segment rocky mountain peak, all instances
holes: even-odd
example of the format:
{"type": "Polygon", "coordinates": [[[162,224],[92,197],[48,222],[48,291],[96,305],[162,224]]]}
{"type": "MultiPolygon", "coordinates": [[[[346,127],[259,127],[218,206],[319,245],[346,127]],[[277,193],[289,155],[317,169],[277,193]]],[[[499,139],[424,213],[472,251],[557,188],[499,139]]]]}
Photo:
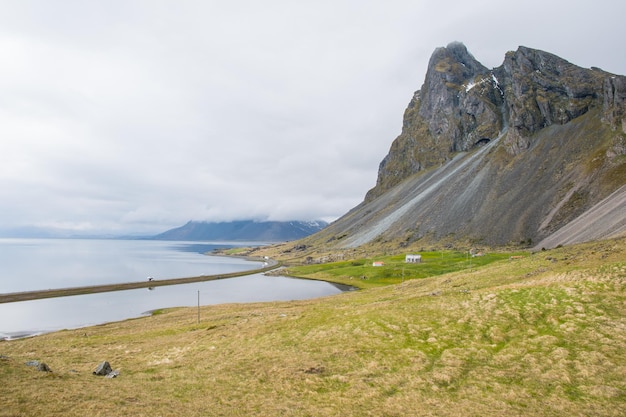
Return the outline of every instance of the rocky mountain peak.
{"type": "Polygon", "coordinates": [[[504,146],[511,157],[520,154],[531,146],[534,134],[554,124],[563,125],[586,113],[593,108],[602,108],[602,119],[615,127],[626,132],[624,117],[626,113],[626,78],[607,73],[598,69],[584,69],[550,53],[522,46],[515,51],[506,53],[502,66],[489,70],[474,58],[462,43],[454,42],[445,47],[437,48],[430,58],[424,84],[414,95],[404,114],[402,134],[393,142],[389,153],[380,164],[376,187],[370,190],[365,200],[369,201],[419,171],[441,165],[458,152],[467,151],[487,143],[506,132],[504,146]]]}
{"type": "Polygon", "coordinates": [[[428,65],[425,86],[432,86],[442,79],[444,83],[451,83],[455,85],[463,84],[463,83],[479,74],[489,73],[488,69],[485,67],[470,54],[465,46],[459,42],[454,42],[445,47],[437,48],[432,54],[428,65]]]}
{"type": "Polygon", "coordinates": [[[473,144],[472,140],[476,138],[477,134],[471,135],[478,128],[478,124],[497,123],[498,116],[486,104],[491,101],[497,101],[497,94],[490,96],[493,85],[490,71],[476,60],[467,50],[463,44],[456,42],[445,48],[438,48],[431,57],[427,71],[425,82],[421,90],[422,100],[418,114],[428,122],[428,131],[434,138],[436,142],[444,142],[450,152],[461,150],[467,150],[473,144]],[[483,88],[474,88],[485,83],[488,83],[486,92],[483,88]]]}
{"type": "Polygon", "coordinates": [[[449,159],[453,153],[467,150],[484,143],[498,136],[503,127],[503,117],[501,109],[503,93],[493,73],[474,58],[462,43],[454,42],[445,47],[437,48],[430,58],[424,84],[420,90],[415,93],[404,115],[402,134],[394,141],[389,153],[380,164],[377,185],[365,198],[369,200],[409,176],[424,169],[439,165],[449,159]]]}

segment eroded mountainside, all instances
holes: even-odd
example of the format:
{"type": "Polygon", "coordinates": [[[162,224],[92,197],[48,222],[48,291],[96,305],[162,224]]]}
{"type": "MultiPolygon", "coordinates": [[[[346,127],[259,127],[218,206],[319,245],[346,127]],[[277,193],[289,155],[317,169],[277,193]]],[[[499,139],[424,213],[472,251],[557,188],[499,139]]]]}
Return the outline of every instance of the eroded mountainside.
{"type": "Polygon", "coordinates": [[[389,153],[380,164],[377,183],[361,204],[319,233],[308,239],[310,243],[342,248],[352,248],[376,241],[407,245],[419,241],[429,242],[451,240],[497,245],[516,243],[527,245],[569,243],[626,234],[626,151],[626,77],[609,73],[597,68],[583,69],[547,52],[521,47],[507,54],[501,66],[490,70],[478,62],[461,43],[453,43],[432,53],[423,87],[415,93],[404,114],[402,134],[393,141],[389,153]],[[561,239],[543,240],[594,208],[603,221],[595,223],[593,234],[584,232],[590,221],[578,221],[575,238],[561,231],[561,239]],[[612,210],[597,210],[599,204],[612,210]]]}

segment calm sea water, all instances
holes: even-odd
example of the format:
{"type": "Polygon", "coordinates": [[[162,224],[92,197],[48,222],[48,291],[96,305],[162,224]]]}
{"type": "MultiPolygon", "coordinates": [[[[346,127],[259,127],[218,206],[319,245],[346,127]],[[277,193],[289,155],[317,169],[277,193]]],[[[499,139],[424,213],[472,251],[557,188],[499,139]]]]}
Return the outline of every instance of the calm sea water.
{"type": "Polygon", "coordinates": [[[0,239],[0,293],[47,289],[137,281],[144,281],[149,275],[157,279],[174,278],[225,273],[254,269],[259,267],[259,263],[251,262],[236,258],[215,257],[203,255],[215,248],[237,246],[233,243],[210,243],[128,240],[64,239],[0,239]]]}
{"type": "MultiPolygon", "coordinates": [[[[159,279],[216,274],[256,269],[260,264],[239,259],[210,256],[202,254],[217,247],[238,246],[242,244],[155,241],[35,239],[0,239],[0,293],[145,280],[149,276],[159,279]]],[[[70,328],[75,328],[136,317],[155,309],[178,306],[190,306],[211,304],[306,299],[336,294],[346,289],[325,282],[293,279],[284,277],[267,277],[260,273],[242,277],[199,283],[86,295],[0,304],[0,340],[70,328]]]]}

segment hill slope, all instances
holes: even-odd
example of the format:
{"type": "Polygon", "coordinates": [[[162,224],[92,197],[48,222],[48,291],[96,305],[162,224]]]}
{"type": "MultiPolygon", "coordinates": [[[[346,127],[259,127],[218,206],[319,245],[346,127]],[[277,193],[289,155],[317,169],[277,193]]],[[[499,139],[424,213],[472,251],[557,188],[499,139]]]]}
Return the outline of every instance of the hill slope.
{"type": "Polygon", "coordinates": [[[435,51],[430,61],[424,85],[414,95],[404,115],[403,130],[380,165],[377,183],[362,203],[320,233],[306,239],[307,243],[345,249],[378,242],[392,242],[405,246],[418,242],[462,241],[492,245],[521,244],[528,246],[542,242],[550,246],[624,234],[623,224],[626,218],[626,199],[622,198],[626,181],[626,78],[596,69],[583,69],[549,53],[524,47],[507,54],[503,65],[490,71],[477,61],[462,44],[454,43],[435,51]],[[544,240],[590,210],[615,192],[612,198],[614,209],[609,211],[590,211],[587,216],[602,212],[603,222],[579,222],[575,237],[565,229],[552,240],[544,240]],[[581,232],[581,228],[594,228],[594,233],[581,232]]]}

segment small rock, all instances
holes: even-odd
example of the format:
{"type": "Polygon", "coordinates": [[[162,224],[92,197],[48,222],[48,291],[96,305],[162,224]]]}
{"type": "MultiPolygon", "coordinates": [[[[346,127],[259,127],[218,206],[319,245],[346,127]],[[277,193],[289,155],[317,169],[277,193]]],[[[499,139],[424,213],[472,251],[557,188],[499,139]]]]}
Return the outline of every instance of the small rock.
{"type": "Polygon", "coordinates": [[[37,367],[37,370],[43,372],[52,372],[52,371],[48,365],[44,363],[39,363],[37,367]]]}
{"type": "Polygon", "coordinates": [[[317,366],[315,367],[311,367],[305,370],[304,369],[304,373],[309,374],[320,374],[326,371],[324,366],[317,366]]]}
{"type": "Polygon", "coordinates": [[[95,375],[101,376],[105,376],[112,372],[113,371],[108,361],[103,361],[105,362],[100,363],[96,369],[93,373],[95,375]]]}
{"type": "Polygon", "coordinates": [[[39,366],[40,362],[36,360],[30,360],[32,361],[28,361],[24,364],[27,366],[31,366],[35,367],[39,366]]]}
{"type": "Polygon", "coordinates": [[[113,370],[104,377],[107,378],[116,378],[120,374],[119,370],[113,370]]]}

